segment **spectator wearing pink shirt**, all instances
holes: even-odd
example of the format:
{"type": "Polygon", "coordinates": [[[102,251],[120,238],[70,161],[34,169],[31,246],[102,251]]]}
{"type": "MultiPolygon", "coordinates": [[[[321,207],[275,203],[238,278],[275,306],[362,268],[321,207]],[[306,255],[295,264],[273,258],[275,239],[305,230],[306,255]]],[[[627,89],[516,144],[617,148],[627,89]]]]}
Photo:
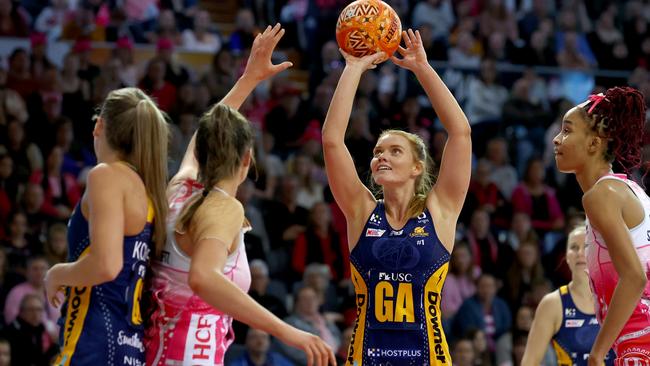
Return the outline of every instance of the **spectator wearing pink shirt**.
{"type": "Polygon", "coordinates": [[[41,256],[37,256],[28,258],[26,276],[26,281],[15,286],[9,293],[7,297],[4,309],[5,324],[9,324],[15,320],[20,311],[20,305],[24,297],[29,294],[37,295],[42,299],[44,304],[48,304],[43,313],[43,323],[48,333],[56,341],[58,337],[58,327],[56,323],[60,315],[60,310],[46,301],[45,289],[43,280],[49,267],[47,259],[41,256]]]}
{"type": "Polygon", "coordinates": [[[476,291],[475,282],[481,272],[480,268],[473,263],[471,251],[467,242],[462,241],[455,244],[454,249],[451,255],[449,271],[445,284],[442,291],[441,309],[443,318],[447,320],[452,318],[466,299],[473,296],[476,291]]]}
{"type": "Polygon", "coordinates": [[[512,203],[514,212],[523,212],[528,214],[532,220],[532,226],[537,232],[541,236],[552,230],[561,230],[564,226],[564,216],[554,190],[544,183],[545,176],[543,160],[537,158],[533,158],[528,162],[522,182],[514,189],[512,197],[512,203]]]}

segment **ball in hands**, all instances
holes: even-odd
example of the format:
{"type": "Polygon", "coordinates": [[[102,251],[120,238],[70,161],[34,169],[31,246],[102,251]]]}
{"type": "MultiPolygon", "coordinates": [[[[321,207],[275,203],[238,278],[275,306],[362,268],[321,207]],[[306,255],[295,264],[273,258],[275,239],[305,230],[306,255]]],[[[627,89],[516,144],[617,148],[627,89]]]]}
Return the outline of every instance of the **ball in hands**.
{"type": "Polygon", "coordinates": [[[402,32],[401,22],[396,12],[382,0],[357,0],[345,7],[339,16],[336,27],[336,37],[339,47],[347,53],[356,57],[361,57],[383,51],[388,57],[392,55],[400,44],[402,32]]]}

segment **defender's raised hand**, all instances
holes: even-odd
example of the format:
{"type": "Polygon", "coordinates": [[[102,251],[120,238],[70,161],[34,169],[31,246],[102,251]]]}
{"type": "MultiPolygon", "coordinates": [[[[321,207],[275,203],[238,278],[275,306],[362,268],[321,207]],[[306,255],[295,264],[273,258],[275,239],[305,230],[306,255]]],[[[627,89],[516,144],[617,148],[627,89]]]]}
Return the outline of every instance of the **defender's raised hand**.
{"type": "Polygon", "coordinates": [[[285,30],[281,26],[279,22],[273,27],[269,26],[261,33],[255,37],[245,70],[243,75],[251,78],[256,81],[261,81],[269,78],[285,70],[294,65],[290,62],[286,61],[276,65],[272,63],[271,59],[273,51],[284,34],[285,30]]]}

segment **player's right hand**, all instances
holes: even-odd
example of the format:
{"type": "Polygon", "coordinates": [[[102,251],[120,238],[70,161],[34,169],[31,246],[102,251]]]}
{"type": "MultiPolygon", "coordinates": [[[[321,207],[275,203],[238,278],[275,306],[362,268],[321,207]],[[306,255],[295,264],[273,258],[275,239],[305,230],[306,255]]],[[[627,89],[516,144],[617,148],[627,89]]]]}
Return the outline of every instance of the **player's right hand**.
{"type": "Polygon", "coordinates": [[[289,326],[287,332],[281,339],[283,341],[287,344],[296,348],[302,349],[306,353],[308,364],[308,366],[327,366],[328,364],[331,366],[336,366],[336,360],[332,350],[322,339],[315,335],[297,329],[289,326]]]}

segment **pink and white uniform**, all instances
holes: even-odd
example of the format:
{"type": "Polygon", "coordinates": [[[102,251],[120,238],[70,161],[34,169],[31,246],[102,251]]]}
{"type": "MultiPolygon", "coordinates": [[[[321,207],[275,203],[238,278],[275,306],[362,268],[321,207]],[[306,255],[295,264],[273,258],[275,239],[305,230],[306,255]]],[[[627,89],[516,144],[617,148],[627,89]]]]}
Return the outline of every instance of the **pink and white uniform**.
{"type": "MultiPolygon", "coordinates": [[[[645,289],[630,318],[617,338],[613,347],[617,357],[615,362],[615,366],[650,366],[650,281],[645,289]]],[[[619,277],[613,264],[606,245],[600,233],[590,225],[587,218],[586,255],[591,287],[594,297],[597,318],[601,325],[605,317],[614,291],[618,283],[619,277]]],[[[608,178],[626,183],[638,198],[644,209],[644,219],[640,224],[629,230],[636,252],[643,266],[646,270],[646,275],[650,274],[650,199],[641,187],[621,174],[610,174],[600,178],[597,183],[608,178]]]]}
{"type": "MultiPolygon", "coordinates": [[[[175,241],[175,227],[177,219],[184,205],[192,196],[202,193],[204,187],[194,180],[187,180],[179,185],[170,202],[167,224],[167,241],[159,261],[154,262],[152,291],[156,309],[150,321],[151,326],[146,331],[146,365],[211,365],[223,365],[225,352],[234,339],[232,328],[232,317],[210,306],[191,290],[188,284],[188,277],[190,265],[190,259],[181,249],[175,241]]],[[[223,273],[246,293],[249,289],[251,278],[243,240],[244,233],[251,228],[242,228],[236,249],[229,255],[223,273]]],[[[213,217],[218,222],[220,217],[213,217]]]]}

